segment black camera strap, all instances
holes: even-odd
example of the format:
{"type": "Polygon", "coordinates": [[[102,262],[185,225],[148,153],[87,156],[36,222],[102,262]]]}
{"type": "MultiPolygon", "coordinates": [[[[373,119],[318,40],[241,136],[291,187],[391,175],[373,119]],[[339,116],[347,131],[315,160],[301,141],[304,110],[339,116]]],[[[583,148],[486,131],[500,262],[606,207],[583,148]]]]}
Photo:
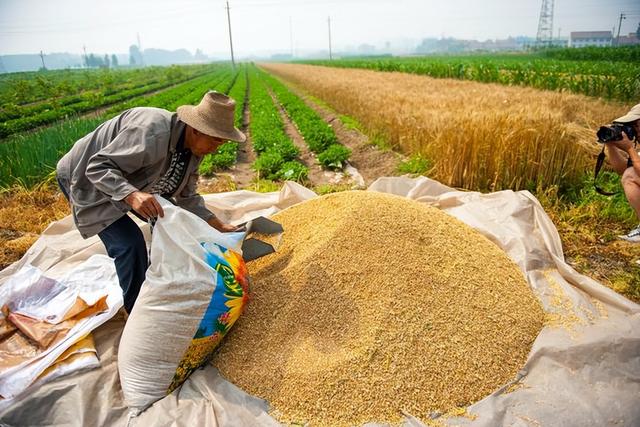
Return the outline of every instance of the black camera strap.
{"type": "Polygon", "coordinates": [[[602,144],[602,150],[599,154],[596,163],[594,177],[594,185],[596,192],[602,195],[609,196],[613,196],[618,192],[609,192],[605,191],[596,184],[598,175],[603,165],[606,156],[605,151],[605,144],[602,144]]]}

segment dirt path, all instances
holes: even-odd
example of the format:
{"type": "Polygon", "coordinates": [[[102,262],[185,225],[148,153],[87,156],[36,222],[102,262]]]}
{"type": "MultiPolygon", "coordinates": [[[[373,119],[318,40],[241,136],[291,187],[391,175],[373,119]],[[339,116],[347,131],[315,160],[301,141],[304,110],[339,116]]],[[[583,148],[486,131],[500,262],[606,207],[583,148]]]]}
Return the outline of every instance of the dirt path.
{"type": "Polygon", "coordinates": [[[247,85],[247,90],[244,105],[242,131],[247,137],[245,142],[239,144],[237,162],[233,170],[234,179],[235,183],[238,188],[244,188],[248,186],[254,178],[255,174],[252,168],[252,165],[256,158],[255,152],[252,147],[251,138],[249,127],[250,120],[249,99],[250,88],[247,85]]]}
{"type": "Polygon", "coordinates": [[[364,179],[366,187],[381,176],[396,176],[401,174],[397,171],[400,162],[405,159],[403,155],[390,150],[382,150],[372,144],[369,138],[357,130],[347,127],[340,119],[338,113],[327,106],[316,103],[311,98],[304,90],[283,79],[290,90],[302,99],[306,104],[320,115],[325,122],[332,126],[339,142],[352,150],[352,154],[349,160],[350,164],[357,169],[364,179]]]}
{"type": "Polygon", "coordinates": [[[309,180],[312,186],[316,186],[326,184],[332,184],[339,183],[344,175],[329,171],[324,171],[317,162],[315,154],[310,151],[305,142],[304,139],[293,122],[275,96],[269,88],[269,93],[278,109],[285,128],[285,132],[291,139],[296,147],[300,150],[299,161],[305,165],[309,171],[309,180]]]}

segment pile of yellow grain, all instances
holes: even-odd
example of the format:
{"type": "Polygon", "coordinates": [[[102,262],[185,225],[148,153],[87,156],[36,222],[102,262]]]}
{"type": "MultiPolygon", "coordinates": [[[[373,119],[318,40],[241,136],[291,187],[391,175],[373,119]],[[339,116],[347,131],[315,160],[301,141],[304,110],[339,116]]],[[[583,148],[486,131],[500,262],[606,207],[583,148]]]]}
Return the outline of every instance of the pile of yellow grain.
{"type": "Polygon", "coordinates": [[[248,264],[253,278],[252,301],[212,361],[225,377],[249,393],[269,400],[278,420],[313,425],[356,425],[368,422],[401,422],[403,412],[425,419],[432,411],[442,411],[476,402],[512,378],[523,365],[532,343],[542,327],[543,312],[516,265],[494,244],[463,223],[437,209],[404,198],[372,192],[351,191],[316,198],[277,213],[273,219],[283,224],[285,230],[277,253],[248,264]]]}

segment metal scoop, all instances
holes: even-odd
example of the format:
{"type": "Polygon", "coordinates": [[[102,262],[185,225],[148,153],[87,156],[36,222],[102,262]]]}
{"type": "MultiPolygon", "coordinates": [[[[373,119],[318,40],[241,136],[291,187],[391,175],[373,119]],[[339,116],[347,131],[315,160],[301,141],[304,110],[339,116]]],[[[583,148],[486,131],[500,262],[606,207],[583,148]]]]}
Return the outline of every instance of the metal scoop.
{"type": "Polygon", "coordinates": [[[282,234],[284,230],[281,224],[280,224],[261,216],[239,225],[244,228],[241,231],[245,232],[245,239],[242,245],[242,251],[245,262],[251,261],[261,257],[275,252],[276,249],[270,244],[258,239],[252,237],[246,238],[246,237],[253,233],[257,233],[267,235],[271,235],[282,234]]]}

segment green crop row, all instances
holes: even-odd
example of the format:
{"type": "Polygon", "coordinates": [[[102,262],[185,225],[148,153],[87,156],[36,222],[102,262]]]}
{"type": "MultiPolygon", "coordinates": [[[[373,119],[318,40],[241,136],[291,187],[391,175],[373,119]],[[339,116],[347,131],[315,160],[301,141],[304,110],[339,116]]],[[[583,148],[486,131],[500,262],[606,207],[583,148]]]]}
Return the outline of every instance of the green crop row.
{"type": "Polygon", "coordinates": [[[41,182],[54,170],[58,160],[68,151],[78,139],[92,131],[105,120],[99,117],[92,119],[73,119],[67,120],[53,126],[41,129],[33,133],[15,135],[5,142],[0,143],[0,190],[16,185],[31,187],[41,182]]]}
{"type": "Polygon", "coordinates": [[[182,97],[186,94],[194,93],[198,90],[206,90],[207,87],[217,85],[218,81],[228,76],[229,72],[228,68],[220,67],[205,75],[186,82],[151,95],[137,97],[114,105],[107,109],[105,113],[108,117],[119,114],[123,111],[130,108],[145,106],[170,109],[168,107],[174,104],[182,97]]]}
{"type": "MultiPolygon", "coordinates": [[[[219,147],[215,153],[205,156],[200,166],[199,171],[202,176],[211,176],[218,170],[229,168],[236,163],[239,144],[237,142],[229,141],[219,147]]],[[[243,128],[243,115],[246,98],[247,88],[247,71],[246,66],[241,65],[231,88],[227,91],[228,95],[236,101],[234,117],[234,126],[238,128],[243,128]]]]}
{"type": "Polygon", "coordinates": [[[640,63],[623,63],[608,61],[582,61],[558,60],[543,58],[536,54],[495,56],[486,55],[468,56],[437,56],[402,58],[370,58],[312,61],[304,61],[305,63],[336,67],[369,69],[379,71],[391,71],[411,73],[439,78],[453,78],[500,84],[528,86],[548,90],[567,90],[575,93],[624,101],[635,101],[640,98],[640,63]]]}
{"type": "MultiPolygon", "coordinates": [[[[606,61],[619,62],[640,63],[640,45],[632,45],[628,46],[608,46],[598,47],[594,46],[579,48],[549,48],[539,51],[540,56],[559,60],[590,61],[606,61]]],[[[617,64],[620,66],[625,66],[625,64],[617,64]]]]}
{"type": "MultiPolygon", "coordinates": [[[[6,121],[0,123],[0,138],[5,138],[10,135],[31,129],[77,114],[97,109],[105,105],[109,105],[140,96],[150,92],[156,91],[175,84],[175,82],[168,82],[162,81],[127,90],[120,91],[107,96],[97,95],[91,99],[71,104],[64,107],[56,107],[51,104],[51,109],[47,109],[30,116],[26,116],[6,121]]],[[[221,66],[209,68],[212,70],[221,66]]]]}
{"type": "Polygon", "coordinates": [[[249,106],[251,114],[251,119],[249,127],[254,150],[259,155],[253,165],[253,169],[258,173],[260,178],[302,181],[306,179],[308,175],[307,167],[295,160],[299,153],[298,149],[290,138],[286,135],[280,113],[271,96],[264,82],[260,77],[258,69],[254,66],[250,66],[248,70],[249,100],[249,106]]]}
{"type": "Polygon", "coordinates": [[[351,154],[351,150],[339,144],[333,128],[329,125],[299,97],[293,93],[281,82],[266,72],[259,70],[260,76],[269,86],[291,119],[295,124],[310,150],[318,155],[318,161],[326,169],[342,169],[351,154]]]}
{"type": "Polygon", "coordinates": [[[60,106],[79,101],[85,96],[91,97],[97,94],[107,96],[122,90],[126,90],[157,82],[178,82],[208,71],[209,64],[197,65],[175,65],[168,67],[161,67],[157,66],[131,69],[115,69],[51,70],[32,72],[9,73],[0,75],[0,112],[6,108],[11,110],[25,105],[34,106],[41,102],[49,102],[54,101],[60,106]]]}
{"type": "Polygon", "coordinates": [[[0,123],[19,118],[26,118],[41,113],[66,107],[71,111],[82,111],[87,104],[94,104],[107,97],[123,92],[128,92],[141,89],[154,90],[182,82],[206,73],[209,70],[203,70],[198,73],[191,73],[187,75],[182,75],[181,80],[167,80],[155,78],[151,78],[147,81],[133,83],[131,82],[126,82],[119,86],[82,92],[61,98],[56,98],[26,105],[18,105],[11,103],[4,103],[0,109],[0,123]]]}
{"type": "MultiPolygon", "coordinates": [[[[69,119],[39,130],[22,134],[13,135],[0,144],[0,188],[5,188],[17,184],[21,184],[30,187],[40,182],[54,169],[57,162],[70,148],[78,139],[92,131],[101,123],[130,106],[116,111],[108,111],[100,117],[91,119],[83,118],[69,119]]],[[[197,102],[208,89],[226,90],[235,76],[229,67],[218,69],[209,75],[199,78],[199,83],[196,87],[190,82],[184,83],[154,95],[152,103],[146,105],[161,108],[166,108],[175,104],[176,100],[188,98],[197,102]]],[[[138,106],[144,106],[141,99],[138,106]]]]}

